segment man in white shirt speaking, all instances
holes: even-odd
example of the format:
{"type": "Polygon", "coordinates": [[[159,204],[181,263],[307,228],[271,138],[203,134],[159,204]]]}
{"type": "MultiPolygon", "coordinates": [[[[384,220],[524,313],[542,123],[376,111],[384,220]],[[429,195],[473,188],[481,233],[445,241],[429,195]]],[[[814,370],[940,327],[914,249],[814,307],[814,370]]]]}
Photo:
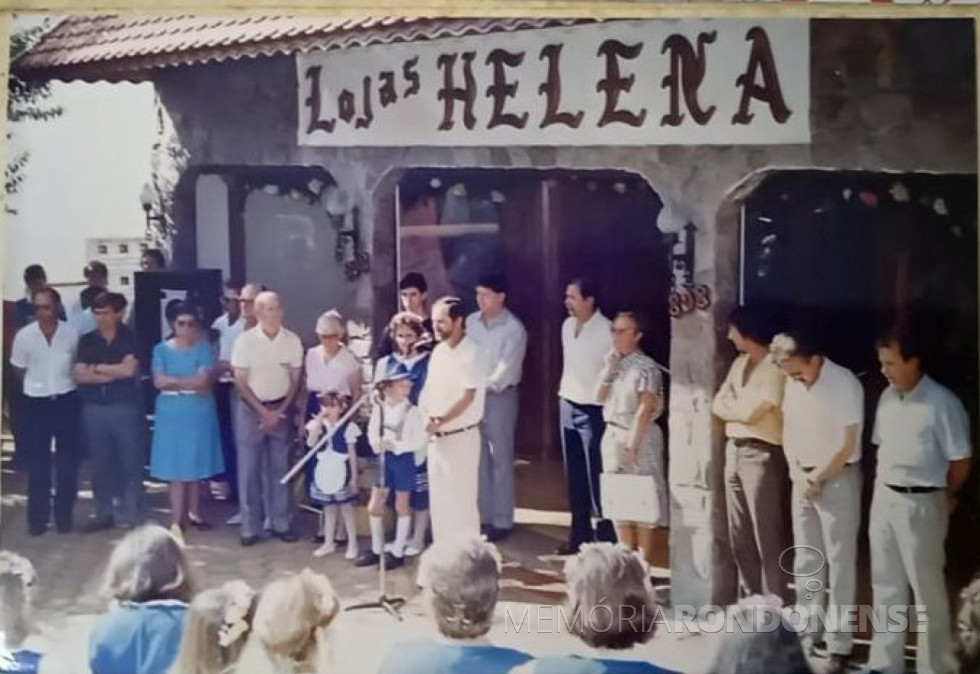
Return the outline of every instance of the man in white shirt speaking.
{"type": "MultiPolygon", "coordinates": [[[[825,671],[837,674],[844,671],[852,649],[855,625],[857,541],[861,517],[862,478],[860,464],[864,405],[863,388],[854,374],[825,356],[809,332],[796,330],[776,335],[770,348],[778,365],[789,377],[783,397],[783,441],[792,483],[792,512],[795,555],[794,572],[798,605],[809,607],[812,615],[819,615],[829,583],[826,630],[826,646],[831,666],[825,671]],[[849,619],[842,620],[846,611],[849,619]]],[[[811,629],[804,640],[812,652],[820,649],[822,621],[818,619],[810,622],[811,629]]]]}
{"type": "Polygon", "coordinates": [[[476,285],[476,298],[480,310],[470,315],[466,322],[466,333],[479,347],[488,369],[485,409],[481,429],[481,455],[479,475],[479,506],[482,529],[490,542],[497,542],[510,534],[513,528],[515,504],[514,472],[515,438],[519,407],[519,387],[527,344],[527,333],[521,321],[505,307],[507,288],[504,276],[492,274],[481,279],[476,285]]]}
{"type": "Polygon", "coordinates": [[[563,369],[559,387],[561,436],[567,490],[572,522],[569,538],[555,551],[559,554],[576,554],[582,543],[595,540],[613,542],[617,540],[613,524],[602,517],[599,487],[602,462],[600,447],[605,427],[602,409],[597,397],[599,377],[605,365],[605,358],[612,348],[611,321],[602,314],[598,305],[598,288],[591,279],[580,278],[571,281],[566,288],[565,305],[569,314],[562,326],[563,369]],[[595,530],[592,521],[597,518],[595,530]]]}
{"type": "Polygon", "coordinates": [[[23,415],[18,441],[23,443],[28,469],[28,533],[36,537],[46,531],[51,513],[51,442],[55,441],[55,481],[54,518],[58,532],[69,533],[73,526],[73,510],[76,498],[80,455],[80,410],[72,370],[77,350],[79,336],[75,329],[58,318],[61,307],[60,294],[52,288],[42,288],[34,293],[32,299],[36,320],[19,330],[14,339],[10,361],[23,385],[23,415]]]}
{"type": "Polygon", "coordinates": [[[481,448],[480,425],[484,413],[486,381],[486,366],[477,344],[465,334],[465,310],[459,298],[445,297],[434,303],[432,311],[433,328],[439,343],[433,351],[425,384],[419,399],[419,406],[427,422],[426,431],[429,437],[428,464],[431,521],[434,541],[438,543],[457,538],[480,538],[480,517],[478,507],[478,480],[481,448]]]}

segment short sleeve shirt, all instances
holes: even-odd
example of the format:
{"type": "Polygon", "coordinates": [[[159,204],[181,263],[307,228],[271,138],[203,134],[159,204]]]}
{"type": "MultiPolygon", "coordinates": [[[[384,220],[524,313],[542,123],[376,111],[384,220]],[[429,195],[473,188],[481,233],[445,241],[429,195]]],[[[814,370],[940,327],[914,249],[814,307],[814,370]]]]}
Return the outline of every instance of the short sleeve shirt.
{"type": "Polygon", "coordinates": [[[65,322],[59,322],[50,342],[46,339],[36,320],[18,331],[13,342],[10,360],[12,365],[25,370],[23,392],[27,397],[40,398],[64,394],[76,389],[72,371],[79,339],[76,331],[65,322]]]}
{"type": "Polygon", "coordinates": [[[274,338],[269,338],[259,325],[246,331],[235,341],[231,358],[231,366],[236,369],[244,369],[248,371],[247,385],[261,401],[273,401],[281,399],[288,395],[291,385],[290,370],[302,368],[303,362],[303,351],[302,344],[298,336],[282,326],[274,338]]]}
{"type": "Polygon", "coordinates": [[[483,418],[487,372],[487,366],[476,344],[469,337],[465,337],[453,348],[446,342],[440,343],[434,350],[430,359],[426,381],[419,400],[419,405],[425,417],[443,416],[463,395],[466,390],[475,389],[476,395],[474,400],[458,418],[452,420],[439,430],[446,432],[475,425],[483,418]]]}
{"type": "Polygon", "coordinates": [[[903,396],[895,386],[889,386],[883,393],[878,403],[872,440],[878,447],[876,482],[901,486],[919,486],[946,487],[949,461],[971,458],[969,419],[963,404],[950,390],[925,375],[912,391],[903,396]]]}
{"type": "Polygon", "coordinates": [[[860,382],[853,373],[825,357],[818,379],[809,389],[801,382],[790,380],[786,383],[783,405],[783,439],[785,452],[790,460],[794,460],[802,467],[818,467],[822,465],[841,449],[845,440],[845,428],[856,424],[858,441],[853,455],[847,462],[852,463],[860,460],[860,441],[864,415],[864,395],[860,382]]]}
{"type": "MultiPolygon", "coordinates": [[[[112,365],[121,363],[128,355],[138,359],[141,352],[141,348],[136,333],[121,323],[112,342],[107,342],[99,329],[82,335],[79,341],[76,362],[89,365],[103,364],[112,365]]],[[[109,404],[126,403],[141,405],[142,401],[139,385],[139,375],[131,378],[120,379],[104,384],[81,384],[77,387],[83,403],[98,404],[109,404]]]]}
{"type": "Polygon", "coordinates": [[[660,368],[653,359],[638,350],[626,356],[620,361],[617,372],[603,407],[603,416],[606,422],[615,426],[627,429],[632,428],[632,424],[640,405],[640,395],[646,391],[658,396],[663,396],[663,382],[660,368]]]}
{"type": "Polygon", "coordinates": [[[357,358],[347,347],[343,346],[333,358],[327,360],[323,346],[319,345],[308,350],[305,359],[306,384],[309,391],[319,393],[334,390],[346,395],[352,395],[350,384],[351,377],[361,370],[361,365],[357,358]]]}

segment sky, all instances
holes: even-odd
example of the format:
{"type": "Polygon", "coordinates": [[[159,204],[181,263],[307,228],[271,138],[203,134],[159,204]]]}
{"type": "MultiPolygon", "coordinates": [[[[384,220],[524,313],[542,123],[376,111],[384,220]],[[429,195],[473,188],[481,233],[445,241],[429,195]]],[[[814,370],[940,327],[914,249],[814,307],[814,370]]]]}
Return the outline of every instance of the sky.
{"type": "Polygon", "coordinates": [[[14,215],[0,213],[4,220],[3,297],[12,300],[23,295],[22,271],[27,264],[40,263],[47,269],[49,281],[56,284],[83,281],[81,272],[86,260],[86,239],[104,237],[142,237],[145,231],[145,217],[138,197],[143,185],[149,181],[152,145],[156,136],[152,84],[53,82],[51,104],[64,107],[63,116],[47,121],[26,121],[10,125],[11,139],[7,147],[7,157],[26,148],[31,154],[20,191],[8,200],[8,206],[17,211],[14,215]]]}

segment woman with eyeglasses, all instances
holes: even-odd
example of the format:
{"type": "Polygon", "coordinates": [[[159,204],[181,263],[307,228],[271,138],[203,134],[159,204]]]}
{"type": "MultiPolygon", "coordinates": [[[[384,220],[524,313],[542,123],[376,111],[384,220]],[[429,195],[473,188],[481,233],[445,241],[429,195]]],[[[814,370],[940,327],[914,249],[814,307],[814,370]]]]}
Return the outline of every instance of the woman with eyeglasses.
{"type": "Polygon", "coordinates": [[[215,359],[210,345],[200,329],[200,321],[197,308],[188,303],[182,303],[174,309],[174,336],[156,345],[153,351],[152,368],[154,385],[161,392],[156,401],[150,472],[155,479],[170,482],[171,533],[182,541],[184,527],[188,523],[200,529],[207,529],[211,526],[195,514],[200,512],[200,481],[223,472],[224,468],[216,406],[212,392],[215,359]]]}

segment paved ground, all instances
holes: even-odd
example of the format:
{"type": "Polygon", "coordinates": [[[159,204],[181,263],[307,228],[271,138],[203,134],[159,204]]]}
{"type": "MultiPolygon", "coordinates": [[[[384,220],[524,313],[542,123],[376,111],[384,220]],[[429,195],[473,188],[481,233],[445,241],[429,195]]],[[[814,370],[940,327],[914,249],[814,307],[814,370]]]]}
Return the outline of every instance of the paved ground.
{"type": "MultiPolygon", "coordinates": [[[[47,654],[43,671],[71,674],[86,674],[87,636],[92,620],[106,605],[99,593],[99,580],[111,546],[123,536],[120,530],[85,535],[49,533],[36,538],[26,536],[24,477],[9,468],[9,454],[3,454],[1,532],[3,547],[31,558],[38,571],[35,617],[38,632],[29,643],[47,654]]],[[[495,627],[486,639],[492,643],[511,646],[536,655],[575,653],[586,656],[597,654],[569,635],[557,612],[566,591],[561,578],[563,559],[549,554],[567,532],[562,515],[525,509],[518,513],[518,529],[501,547],[505,562],[502,598],[495,627]],[[518,634],[525,612],[528,616],[518,634]]],[[[300,512],[293,525],[304,538],[291,545],[270,539],[245,550],[238,545],[238,528],[222,524],[232,512],[228,505],[214,501],[206,503],[205,516],[218,525],[210,532],[190,531],[186,537],[187,550],[203,587],[239,577],[258,587],[278,576],[308,567],[328,575],[345,605],[372,600],[378,595],[377,572],[372,569],[356,569],[340,553],[319,560],[311,556],[314,545],[308,540],[317,524],[313,515],[300,512]]],[[[356,673],[375,672],[392,644],[406,639],[436,637],[415,582],[416,565],[412,564],[388,574],[388,594],[408,598],[401,623],[379,610],[346,612],[336,628],[335,671],[356,673]]],[[[647,660],[672,670],[695,673],[705,671],[718,639],[711,635],[678,634],[661,628],[650,643],[616,657],[647,660]]],[[[165,485],[147,483],[153,519],[165,524],[168,516],[165,485]]],[[[91,513],[91,496],[84,476],[76,518],[80,522],[91,513]]],[[[670,576],[662,569],[660,581],[667,586],[670,576]]]]}

